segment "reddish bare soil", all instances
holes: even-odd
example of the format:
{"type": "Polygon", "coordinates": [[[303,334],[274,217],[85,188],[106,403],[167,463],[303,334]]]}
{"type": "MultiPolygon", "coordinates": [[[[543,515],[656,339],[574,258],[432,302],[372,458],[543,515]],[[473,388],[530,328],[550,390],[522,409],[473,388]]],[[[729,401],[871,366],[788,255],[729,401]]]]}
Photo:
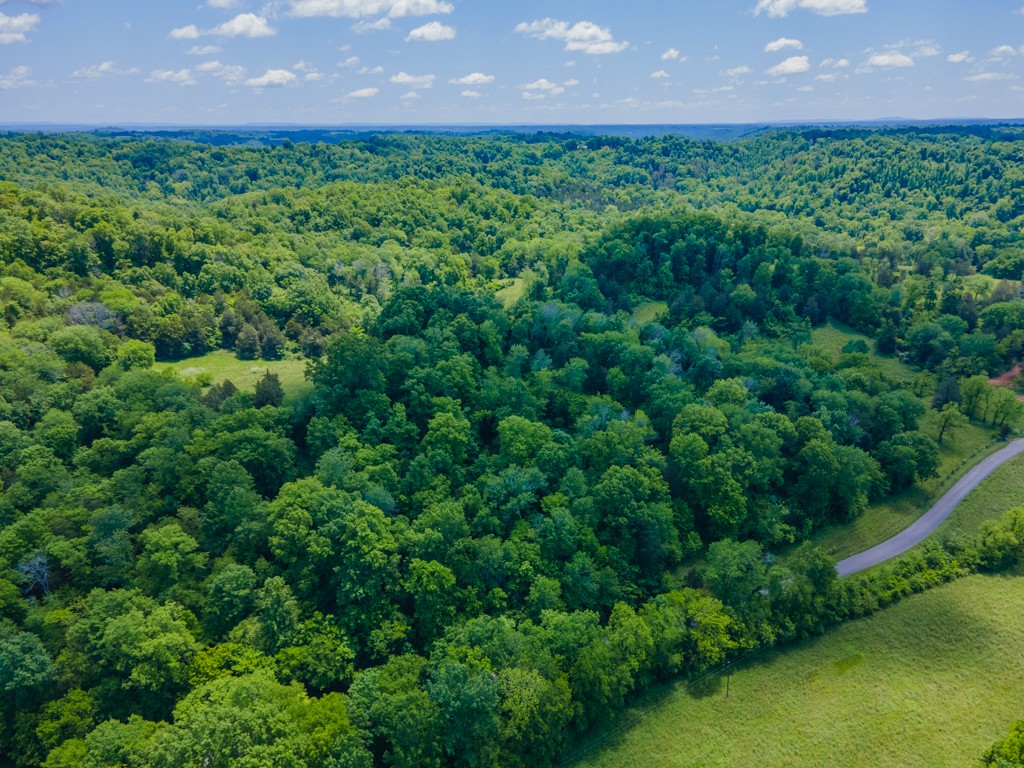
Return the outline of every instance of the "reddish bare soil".
{"type": "MultiPolygon", "coordinates": [[[[989,379],[989,383],[994,386],[1007,387],[1013,387],[1014,381],[1023,371],[1022,365],[1018,363],[1010,370],[996,377],[989,379]]],[[[1018,395],[1017,398],[1019,401],[1024,402],[1024,395],[1018,395]]]]}

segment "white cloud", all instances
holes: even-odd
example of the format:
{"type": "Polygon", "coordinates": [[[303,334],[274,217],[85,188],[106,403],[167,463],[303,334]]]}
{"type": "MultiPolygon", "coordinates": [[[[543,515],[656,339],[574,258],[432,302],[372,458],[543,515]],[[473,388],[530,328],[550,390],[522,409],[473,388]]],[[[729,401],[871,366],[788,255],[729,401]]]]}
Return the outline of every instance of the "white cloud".
{"type": "Polygon", "coordinates": [[[969,51],[965,50],[960,52],[948,55],[946,60],[951,63],[965,63],[973,61],[974,57],[970,55],[969,51]]]}
{"type": "Polygon", "coordinates": [[[27,33],[32,32],[40,21],[40,17],[36,14],[23,13],[16,16],[8,16],[0,12],[0,44],[23,43],[28,43],[27,33]]]}
{"type": "Polygon", "coordinates": [[[803,45],[800,40],[792,38],[781,37],[766,44],[763,50],[766,52],[776,52],[788,47],[791,47],[799,50],[803,50],[803,45]]]}
{"type": "Polygon", "coordinates": [[[400,96],[400,100],[413,100],[422,98],[420,94],[416,91],[412,90],[400,96]]]}
{"type": "Polygon", "coordinates": [[[579,85],[579,80],[575,79],[569,79],[562,84],[566,87],[573,87],[579,85]]]}
{"type": "Polygon", "coordinates": [[[756,16],[763,11],[772,17],[784,17],[794,10],[807,10],[819,15],[826,16],[866,13],[868,9],[866,0],[759,0],[754,10],[756,16]]]}
{"type": "Polygon", "coordinates": [[[810,70],[810,64],[807,56],[795,56],[790,57],[776,65],[766,70],[767,74],[778,77],[802,73],[810,70]]]}
{"type": "Polygon", "coordinates": [[[214,55],[222,52],[222,48],[220,46],[212,45],[206,45],[202,46],[196,45],[185,52],[190,55],[203,56],[214,55]]]}
{"type": "Polygon", "coordinates": [[[386,16],[373,22],[363,21],[356,24],[351,29],[358,34],[374,31],[383,31],[391,28],[392,24],[391,19],[386,16]]]}
{"type": "Polygon", "coordinates": [[[869,57],[866,66],[870,68],[901,68],[910,67],[914,65],[913,59],[901,53],[895,52],[889,52],[887,53],[876,53],[869,57]]]}
{"type": "Polygon", "coordinates": [[[77,70],[72,73],[72,77],[93,80],[102,78],[108,76],[138,74],[139,70],[135,68],[125,70],[117,69],[115,61],[107,61],[94,65],[77,70]]]}
{"type": "Polygon", "coordinates": [[[796,89],[799,92],[811,92],[814,90],[812,86],[803,85],[805,86],[801,86],[796,89]]]}
{"type": "Polygon", "coordinates": [[[196,70],[206,73],[223,80],[231,85],[244,79],[246,75],[246,68],[236,65],[225,65],[218,61],[207,61],[197,66],[196,70]]]}
{"type": "Polygon", "coordinates": [[[623,41],[616,43],[610,30],[588,21],[581,21],[571,25],[567,22],[548,18],[527,23],[519,23],[514,31],[541,40],[553,39],[566,42],[565,50],[582,52],[595,55],[617,53],[626,49],[630,43],[623,41]]]}
{"type": "Polygon", "coordinates": [[[738,77],[752,72],[751,68],[744,66],[738,66],[726,70],[725,74],[731,77],[738,77]]]}
{"type": "Polygon", "coordinates": [[[379,93],[379,89],[374,87],[367,87],[369,88],[364,88],[353,91],[348,94],[348,98],[353,98],[357,99],[373,97],[379,93]]]}
{"type": "Polygon", "coordinates": [[[36,84],[31,78],[31,69],[23,65],[16,67],[6,74],[0,74],[0,90],[11,90],[24,87],[29,87],[36,84]]]}
{"type": "Polygon", "coordinates": [[[839,60],[830,57],[825,59],[820,62],[819,67],[824,68],[830,67],[839,68],[846,68],[850,66],[849,60],[844,58],[838,59],[839,60]]]}
{"type": "Polygon", "coordinates": [[[432,42],[450,40],[456,38],[456,30],[452,27],[444,25],[436,21],[432,21],[420,27],[413,29],[405,39],[408,41],[417,41],[432,42]]]}
{"type": "Polygon", "coordinates": [[[1017,55],[1017,49],[1010,45],[1001,45],[990,51],[990,56],[1000,58],[1017,55]]]}
{"type": "Polygon", "coordinates": [[[173,39],[196,39],[200,37],[201,33],[197,26],[192,24],[183,27],[172,29],[169,34],[169,37],[173,39]]]}
{"type": "Polygon", "coordinates": [[[453,5],[443,0],[291,0],[291,15],[301,17],[330,17],[361,18],[369,16],[383,15],[395,18],[410,16],[419,16],[452,13],[453,5]]]}
{"type": "Polygon", "coordinates": [[[973,82],[986,82],[1016,79],[1016,76],[1008,73],[982,72],[984,73],[980,73],[971,75],[962,78],[966,81],[973,82]]]}
{"type": "Polygon", "coordinates": [[[193,76],[190,69],[185,68],[180,70],[158,69],[152,71],[150,77],[145,81],[156,83],[169,83],[184,86],[196,85],[196,81],[193,76]]]}
{"type": "Polygon", "coordinates": [[[484,95],[478,91],[470,90],[463,90],[460,95],[466,98],[476,99],[480,98],[484,95]]]}
{"type": "Polygon", "coordinates": [[[245,85],[255,88],[276,87],[281,87],[290,85],[296,82],[297,78],[295,74],[288,70],[280,69],[268,69],[262,76],[246,80],[245,85]]]}
{"type": "Polygon", "coordinates": [[[215,27],[207,33],[228,37],[245,37],[252,38],[272,36],[276,34],[276,30],[270,27],[266,18],[250,13],[243,13],[224,23],[215,27]]]}
{"type": "Polygon", "coordinates": [[[486,74],[479,72],[474,72],[462,77],[449,80],[450,84],[477,86],[486,85],[494,82],[495,76],[486,74]]]}
{"type": "Polygon", "coordinates": [[[829,73],[827,74],[820,74],[814,77],[814,80],[825,82],[832,82],[838,79],[840,75],[836,73],[829,73]]]}
{"type": "Polygon", "coordinates": [[[674,48],[670,48],[663,52],[660,58],[665,61],[672,60],[677,60],[680,56],[680,52],[674,48]]]}
{"type": "Polygon", "coordinates": [[[371,68],[369,67],[363,67],[357,71],[357,74],[364,75],[372,75],[381,74],[384,72],[384,68],[381,66],[376,66],[371,68]]]}
{"type": "Polygon", "coordinates": [[[932,42],[927,42],[920,45],[920,47],[914,52],[914,56],[923,57],[930,57],[939,55],[941,52],[941,48],[936,44],[932,42]]]}
{"type": "Polygon", "coordinates": [[[561,94],[565,91],[564,87],[548,80],[544,77],[532,83],[520,85],[520,89],[522,89],[524,99],[541,99],[561,94]]]}
{"type": "Polygon", "coordinates": [[[239,0],[207,0],[207,6],[214,8],[227,9],[236,7],[240,5],[239,0]]]}
{"type": "MultiPolygon", "coordinates": [[[[352,56],[343,61],[344,62],[339,62],[337,66],[345,68],[355,67],[354,66],[359,63],[360,59],[358,56],[352,56]]],[[[364,66],[360,72],[366,69],[364,66]]]]}
{"type": "Polygon", "coordinates": [[[401,85],[408,86],[412,88],[431,88],[436,77],[434,74],[415,76],[402,71],[390,78],[390,82],[401,85]]]}
{"type": "Polygon", "coordinates": [[[667,78],[670,76],[668,72],[664,70],[658,70],[650,73],[649,77],[652,79],[660,79],[667,78]]]}
{"type": "Polygon", "coordinates": [[[710,89],[694,89],[694,93],[701,95],[707,95],[730,92],[734,90],[734,86],[730,85],[722,86],[710,89]]]}

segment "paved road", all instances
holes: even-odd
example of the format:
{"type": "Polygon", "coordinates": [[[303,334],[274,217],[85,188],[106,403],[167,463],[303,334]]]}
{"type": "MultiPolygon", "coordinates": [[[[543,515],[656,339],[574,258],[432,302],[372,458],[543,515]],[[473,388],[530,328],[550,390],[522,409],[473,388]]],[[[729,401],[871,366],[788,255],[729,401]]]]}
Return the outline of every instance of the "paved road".
{"type": "Polygon", "coordinates": [[[889,560],[917,545],[932,534],[966,496],[997,468],[1010,459],[1024,452],[1024,438],[1010,442],[1007,446],[985,458],[970,470],[941,498],[923,515],[906,529],[890,539],[867,550],[840,561],[836,566],[840,576],[849,575],[889,560]]]}

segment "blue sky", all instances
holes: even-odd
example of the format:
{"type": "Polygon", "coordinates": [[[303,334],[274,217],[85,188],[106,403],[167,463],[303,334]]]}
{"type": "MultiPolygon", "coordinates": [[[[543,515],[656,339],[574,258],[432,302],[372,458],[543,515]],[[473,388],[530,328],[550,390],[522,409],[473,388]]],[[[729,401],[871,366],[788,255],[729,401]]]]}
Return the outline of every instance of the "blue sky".
{"type": "Polygon", "coordinates": [[[0,122],[241,124],[458,123],[682,123],[968,117],[1024,118],[1024,0],[634,0],[630,2],[429,0],[0,0],[0,122]]]}

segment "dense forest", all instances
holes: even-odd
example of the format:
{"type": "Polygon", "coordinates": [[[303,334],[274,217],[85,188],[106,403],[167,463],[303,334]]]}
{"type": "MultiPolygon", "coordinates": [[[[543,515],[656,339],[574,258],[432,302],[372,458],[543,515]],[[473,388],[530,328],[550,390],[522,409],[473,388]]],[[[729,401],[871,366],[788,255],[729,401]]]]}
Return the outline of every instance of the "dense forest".
{"type": "Polygon", "coordinates": [[[633,693],[658,680],[702,672],[744,652],[805,637],[964,572],[1007,569],[1024,560],[1024,513],[1014,513],[968,540],[943,540],[869,576],[838,580],[832,559],[807,538],[936,473],[940,445],[971,420],[1005,436],[1016,428],[1024,408],[1012,390],[988,382],[1024,359],[1023,131],[1017,128],[780,131],[734,142],[554,135],[364,135],[339,141],[219,142],[216,135],[0,135],[0,758],[16,766],[553,766],[576,738],[615,719],[633,693]],[[188,380],[158,366],[220,350],[250,361],[296,360],[305,366],[309,387],[290,391],[270,372],[250,392],[229,380],[188,380]],[[812,329],[834,320],[870,336],[833,355],[812,342],[812,329]],[[881,355],[903,360],[918,372],[909,384],[878,364],[881,355]]]}

